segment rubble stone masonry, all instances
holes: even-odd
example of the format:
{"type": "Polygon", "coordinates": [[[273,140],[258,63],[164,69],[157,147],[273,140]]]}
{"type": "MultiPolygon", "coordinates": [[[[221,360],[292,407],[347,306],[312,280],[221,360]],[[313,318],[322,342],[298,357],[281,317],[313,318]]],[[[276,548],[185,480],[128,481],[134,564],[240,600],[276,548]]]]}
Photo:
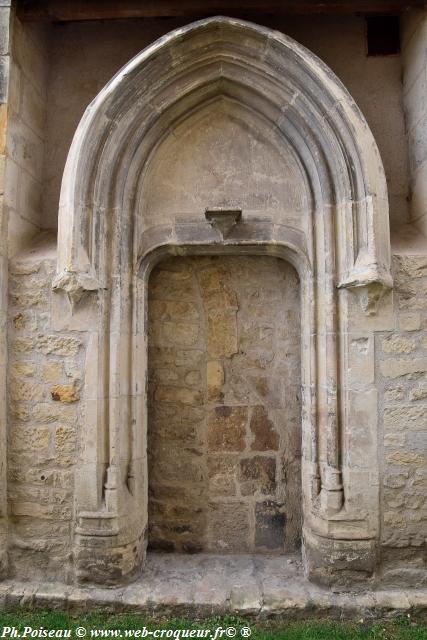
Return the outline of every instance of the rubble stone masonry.
{"type": "Polygon", "coordinates": [[[300,331],[298,278],[292,267],[275,257],[196,257],[171,259],[160,264],[151,276],[149,291],[149,436],[148,443],[150,491],[149,514],[150,531],[149,544],[156,549],[186,551],[290,551],[299,547],[301,524],[300,449],[301,443],[300,392],[300,331]]]}
{"type": "Polygon", "coordinates": [[[393,261],[395,286],[394,303],[396,325],[393,331],[379,333],[376,338],[378,375],[377,382],[381,400],[382,434],[382,446],[379,453],[383,460],[382,503],[382,527],[383,571],[388,581],[405,578],[414,585],[424,576],[427,533],[427,472],[426,468],[427,440],[427,257],[396,255],[393,261]]]}

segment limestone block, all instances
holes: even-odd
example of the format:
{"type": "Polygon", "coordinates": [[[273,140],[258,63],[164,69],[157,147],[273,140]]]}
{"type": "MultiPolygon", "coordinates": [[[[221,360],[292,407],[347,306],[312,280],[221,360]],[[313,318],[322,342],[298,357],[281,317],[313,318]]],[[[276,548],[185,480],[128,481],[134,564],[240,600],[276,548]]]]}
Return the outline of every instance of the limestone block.
{"type": "Polygon", "coordinates": [[[30,338],[16,338],[13,342],[12,349],[17,352],[33,351],[40,352],[46,355],[51,354],[62,356],[77,355],[82,343],[79,339],[72,337],[64,336],[46,335],[40,334],[30,338]]]}
{"type": "Polygon", "coordinates": [[[22,100],[22,106],[21,117],[32,129],[39,133],[40,137],[43,137],[46,113],[46,108],[42,98],[34,89],[34,87],[28,83],[23,83],[22,100]]]}
{"type": "Polygon", "coordinates": [[[348,440],[347,455],[352,467],[367,467],[375,465],[376,457],[374,434],[374,427],[376,423],[378,412],[378,393],[376,388],[349,392],[347,398],[347,408],[349,415],[349,421],[352,427],[348,436],[348,440]]]}
{"type": "Polygon", "coordinates": [[[199,371],[189,371],[185,376],[184,380],[187,385],[192,386],[199,386],[201,382],[201,376],[199,371]]]}
{"type": "Polygon", "coordinates": [[[70,359],[64,360],[64,368],[66,376],[71,379],[76,383],[83,378],[81,366],[74,360],[70,359]]]}
{"type": "Polygon", "coordinates": [[[203,400],[202,394],[198,390],[194,390],[183,387],[167,386],[159,385],[155,391],[154,398],[156,402],[175,403],[189,405],[201,405],[203,400]]]}
{"type": "Polygon", "coordinates": [[[384,476],[383,485],[394,489],[405,487],[407,483],[409,477],[409,473],[407,471],[403,471],[398,473],[389,473],[384,476]]]}
{"type": "Polygon", "coordinates": [[[236,502],[228,502],[226,503],[210,503],[207,516],[208,536],[208,544],[211,551],[221,552],[228,551],[237,551],[241,552],[249,549],[249,514],[247,504],[236,502]]]}
{"type": "Polygon", "coordinates": [[[421,320],[420,313],[415,312],[411,313],[411,312],[405,313],[399,313],[399,327],[401,331],[418,331],[421,327],[421,320]]]}
{"type": "Polygon", "coordinates": [[[243,451],[245,447],[246,426],[248,417],[248,412],[247,407],[216,406],[214,410],[210,412],[208,419],[208,440],[209,446],[212,451],[218,450],[231,451],[243,451]]]}
{"type": "Polygon", "coordinates": [[[374,341],[372,337],[358,335],[356,334],[351,336],[349,341],[350,345],[348,361],[348,374],[350,382],[363,382],[363,384],[370,384],[374,382],[374,369],[375,365],[374,352],[374,341]]]}
{"type": "Polygon", "coordinates": [[[382,349],[384,353],[388,353],[405,354],[411,353],[416,347],[414,340],[397,334],[393,334],[388,336],[382,340],[382,349]]]}
{"type": "Polygon", "coordinates": [[[242,459],[240,463],[239,477],[240,489],[242,496],[257,494],[266,495],[274,494],[276,487],[276,461],[274,458],[259,456],[242,459]]]}
{"type": "Polygon", "coordinates": [[[418,377],[425,374],[427,371],[427,358],[421,357],[410,358],[412,359],[389,358],[381,362],[380,363],[380,368],[381,374],[385,377],[394,379],[405,376],[418,377]]]}
{"type": "Polygon", "coordinates": [[[407,255],[393,255],[393,266],[400,282],[407,279],[426,277],[427,275],[427,259],[425,256],[407,255]]]}
{"type": "Polygon", "coordinates": [[[384,446],[389,447],[403,446],[405,444],[406,440],[406,435],[403,431],[399,433],[386,433],[384,436],[384,446]]]}
{"type": "Polygon", "coordinates": [[[260,548],[279,551],[283,549],[285,536],[286,516],[284,504],[269,500],[270,501],[257,502],[255,509],[255,547],[260,548]]]}
{"type": "Polygon", "coordinates": [[[179,381],[179,375],[177,371],[169,368],[160,368],[156,367],[151,373],[151,379],[155,382],[157,382],[168,385],[169,383],[173,383],[179,381]]]}
{"type": "Polygon", "coordinates": [[[53,402],[48,403],[40,403],[35,406],[32,412],[33,419],[37,422],[42,423],[51,423],[59,420],[68,423],[75,422],[76,418],[76,410],[74,406],[53,402]]]}
{"type": "Polygon", "coordinates": [[[156,346],[169,345],[175,345],[179,347],[184,347],[194,346],[198,343],[199,329],[198,324],[180,323],[165,322],[160,324],[156,323],[152,324],[150,331],[151,331],[152,344],[156,346]]]}
{"type": "Polygon", "coordinates": [[[195,483],[203,482],[205,475],[202,454],[191,447],[180,447],[179,456],[177,456],[176,450],[164,445],[163,450],[157,449],[160,454],[156,464],[151,467],[152,471],[152,483],[155,484],[159,483],[165,485],[173,482],[181,484],[184,477],[186,482],[195,483]]]}
{"type": "Polygon", "coordinates": [[[44,388],[37,382],[23,380],[14,376],[10,378],[10,385],[9,389],[10,399],[12,403],[27,402],[37,402],[44,399],[44,388]]]}
{"type": "Polygon", "coordinates": [[[25,427],[16,425],[11,429],[10,444],[11,449],[15,451],[47,450],[49,446],[49,431],[47,427],[25,427]]]}
{"type": "Polygon", "coordinates": [[[48,383],[59,383],[63,376],[63,365],[61,361],[55,361],[47,361],[43,366],[43,371],[42,378],[43,382],[48,383]]]}
{"type": "Polygon", "coordinates": [[[405,528],[406,524],[406,520],[403,514],[397,513],[394,511],[384,512],[384,524],[388,527],[401,529],[405,528]]]}
{"type": "Polygon", "coordinates": [[[208,458],[209,491],[211,496],[236,496],[236,480],[237,456],[231,455],[227,455],[225,458],[223,455],[217,456],[210,455],[208,458]]]}
{"type": "Polygon", "coordinates": [[[58,453],[64,453],[68,454],[74,451],[76,446],[76,429],[69,426],[62,426],[56,426],[55,429],[54,436],[55,448],[58,453]]]}
{"type": "Polygon", "coordinates": [[[253,435],[253,440],[251,444],[251,450],[256,451],[266,451],[270,450],[277,451],[279,446],[279,435],[276,430],[274,424],[268,417],[268,413],[264,407],[261,405],[253,408],[250,424],[250,429],[253,435]]]}
{"type": "Polygon", "coordinates": [[[426,114],[420,114],[421,118],[409,132],[408,141],[409,147],[411,151],[410,156],[410,164],[412,172],[415,173],[420,166],[427,160],[427,119],[426,114]]]}
{"type": "Polygon", "coordinates": [[[191,273],[186,271],[180,272],[174,272],[163,270],[158,270],[150,276],[150,299],[171,300],[181,301],[188,300],[192,301],[193,295],[193,289],[194,285],[191,273]]]}
{"type": "Polygon", "coordinates": [[[11,505],[12,514],[16,517],[22,516],[31,517],[35,519],[46,519],[55,521],[58,520],[70,520],[72,516],[72,510],[71,505],[38,504],[33,502],[16,502],[11,505]]]}
{"type": "Polygon", "coordinates": [[[235,312],[226,312],[217,314],[212,312],[208,316],[208,353],[211,358],[229,358],[238,351],[237,339],[237,322],[235,312]]]}
{"type": "Polygon", "coordinates": [[[409,393],[409,400],[414,401],[425,400],[427,397],[427,384],[422,384],[417,387],[412,389],[409,393]]]}
{"type": "Polygon", "coordinates": [[[425,96],[427,93],[427,71],[425,67],[419,71],[419,73],[415,81],[405,94],[404,99],[404,106],[409,130],[416,126],[422,117],[426,113],[425,96]]]}
{"type": "Polygon", "coordinates": [[[150,316],[156,321],[181,321],[185,320],[190,321],[197,321],[199,318],[199,313],[196,305],[192,302],[188,302],[169,300],[159,300],[155,299],[150,302],[150,316]]]}
{"type": "Polygon", "coordinates": [[[37,364],[33,361],[18,361],[16,362],[10,362],[9,367],[10,375],[17,378],[28,377],[32,377],[36,375],[37,369],[37,364]]]}
{"type": "Polygon", "coordinates": [[[78,401],[80,398],[79,391],[74,384],[55,384],[50,390],[52,400],[61,402],[66,403],[72,403],[78,401]]]}
{"type": "Polygon", "coordinates": [[[36,331],[37,327],[37,322],[35,316],[31,314],[27,313],[18,313],[14,315],[12,320],[14,329],[18,331],[25,330],[29,332],[36,331]]]}
{"type": "Polygon", "coordinates": [[[421,71],[425,69],[425,45],[427,26],[427,21],[423,15],[412,35],[403,50],[404,78],[404,87],[405,93],[409,90],[416,81],[421,71]]]}
{"type": "Polygon", "coordinates": [[[399,305],[399,309],[421,310],[427,308],[427,284],[423,282],[418,284],[416,280],[400,284],[396,289],[398,295],[399,305]]]}
{"type": "Polygon", "coordinates": [[[208,399],[213,401],[217,400],[221,398],[221,391],[225,381],[224,369],[220,361],[208,361],[206,365],[206,379],[207,383],[208,399]]]}
{"type": "Polygon", "coordinates": [[[418,467],[422,466],[424,463],[423,457],[410,451],[398,451],[387,455],[386,458],[387,462],[394,465],[408,465],[418,467]]]}
{"type": "Polygon", "coordinates": [[[401,401],[405,399],[405,389],[401,386],[395,386],[397,387],[392,387],[387,389],[384,393],[384,398],[385,402],[392,402],[397,401],[395,402],[401,401]]]}
{"type": "Polygon", "coordinates": [[[11,351],[17,354],[34,351],[34,341],[30,338],[17,338],[12,341],[11,346],[11,351]]]}
{"type": "Polygon", "coordinates": [[[422,431],[427,429],[427,406],[421,405],[397,405],[384,408],[384,429],[385,433],[403,431],[422,431]]]}
{"type": "Polygon", "coordinates": [[[411,209],[413,219],[416,220],[427,214],[427,163],[424,163],[418,170],[413,177],[411,209]]]}

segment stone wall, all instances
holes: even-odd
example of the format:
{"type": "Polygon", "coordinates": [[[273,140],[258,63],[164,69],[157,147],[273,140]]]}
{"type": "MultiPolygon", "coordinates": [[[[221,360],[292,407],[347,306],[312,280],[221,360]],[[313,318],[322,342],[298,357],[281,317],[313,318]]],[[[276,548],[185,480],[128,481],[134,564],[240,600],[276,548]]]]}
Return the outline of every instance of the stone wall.
{"type": "Polygon", "coordinates": [[[43,170],[45,139],[46,97],[48,66],[48,56],[46,30],[45,26],[24,24],[15,16],[13,26],[10,80],[8,124],[5,202],[9,217],[9,255],[16,254],[40,229],[40,222],[42,194],[46,187],[43,183],[43,170]]]}
{"type": "Polygon", "coordinates": [[[7,136],[10,53],[10,0],[1,0],[0,5],[0,365],[2,373],[0,377],[0,480],[1,487],[0,494],[0,575],[4,576],[7,571],[7,511],[8,513],[6,488],[7,448],[6,444],[7,428],[6,376],[7,358],[7,339],[6,326],[7,322],[8,256],[7,236],[8,224],[8,213],[5,204],[5,171],[7,148],[6,142],[7,136]]]}
{"type": "Polygon", "coordinates": [[[393,260],[395,285],[394,301],[395,331],[379,332],[376,339],[377,365],[377,386],[379,391],[383,433],[380,455],[383,459],[382,498],[382,569],[385,581],[402,585],[421,586],[426,579],[425,568],[425,556],[427,548],[427,376],[427,257],[396,255],[393,260]]]}
{"type": "Polygon", "coordinates": [[[149,505],[149,545],[154,549],[188,551],[290,551],[299,547],[301,524],[301,471],[300,464],[301,430],[300,401],[300,331],[298,278],[294,270],[285,262],[273,257],[222,257],[173,258],[160,264],[151,275],[149,290],[149,433],[148,442],[150,498],[149,505]]]}
{"type": "Polygon", "coordinates": [[[84,351],[81,333],[57,331],[57,318],[50,312],[54,306],[52,287],[52,279],[56,265],[54,242],[46,238],[23,259],[19,258],[10,263],[9,293],[8,444],[9,560],[11,574],[24,579],[67,579],[72,557],[74,482],[73,468],[76,460],[79,418],[78,412],[83,370],[84,351]]]}
{"type": "Polygon", "coordinates": [[[411,216],[417,228],[425,235],[427,234],[427,10],[421,9],[408,12],[403,22],[402,37],[404,97],[406,124],[408,140],[411,180],[411,216]]]}

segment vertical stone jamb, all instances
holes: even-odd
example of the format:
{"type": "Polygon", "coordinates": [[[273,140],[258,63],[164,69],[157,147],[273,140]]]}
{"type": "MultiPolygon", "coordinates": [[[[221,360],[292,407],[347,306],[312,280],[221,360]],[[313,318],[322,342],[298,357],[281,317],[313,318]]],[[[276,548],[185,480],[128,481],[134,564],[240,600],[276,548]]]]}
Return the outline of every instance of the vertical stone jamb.
{"type": "Polygon", "coordinates": [[[8,266],[7,232],[8,226],[7,212],[4,206],[4,184],[5,162],[7,151],[6,145],[9,71],[10,53],[10,19],[11,15],[10,0],[0,0],[0,183],[1,187],[0,212],[0,363],[1,367],[0,388],[0,522],[0,576],[4,577],[7,570],[7,458],[6,377],[7,345],[7,296],[8,284],[7,280],[8,266]]]}
{"type": "Polygon", "coordinates": [[[403,94],[408,144],[411,190],[410,216],[413,223],[426,237],[427,233],[427,9],[414,9],[406,13],[402,21],[403,94]]]}

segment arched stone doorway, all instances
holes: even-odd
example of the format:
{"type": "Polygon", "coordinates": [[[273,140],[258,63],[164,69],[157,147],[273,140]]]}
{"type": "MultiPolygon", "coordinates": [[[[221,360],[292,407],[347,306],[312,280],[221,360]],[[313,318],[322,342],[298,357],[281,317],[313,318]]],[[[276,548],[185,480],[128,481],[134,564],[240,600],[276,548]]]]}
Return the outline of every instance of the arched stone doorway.
{"type": "Polygon", "coordinates": [[[335,76],[315,56],[285,36],[261,27],[229,18],[211,18],[166,35],[130,62],[104,89],[87,110],[75,134],[63,178],[59,218],[58,273],[54,286],[68,295],[71,309],[84,307],[87,291],[98,297],[98,323],[88,314],[91,336],[88,350],[80,472],[77,479],[76,569],[78,578],[115,583],[139,570],[145,553],[147,529],[147,321],[148,274],[164,256],[200,253],[268,255],[287,259],[297,270],[301,285],[302,401],[302,474],[305,558],[308,575],[321,581],[365,579],[374,571],[378,521],[377,409],[374,382],[366,373],[372,369],[376,305],[386,287],[391,287],[387,198],[383,168],[375,142],[361,113],[335,76]],[[218,221],[225,216],[230,224],[218,221]]]}

